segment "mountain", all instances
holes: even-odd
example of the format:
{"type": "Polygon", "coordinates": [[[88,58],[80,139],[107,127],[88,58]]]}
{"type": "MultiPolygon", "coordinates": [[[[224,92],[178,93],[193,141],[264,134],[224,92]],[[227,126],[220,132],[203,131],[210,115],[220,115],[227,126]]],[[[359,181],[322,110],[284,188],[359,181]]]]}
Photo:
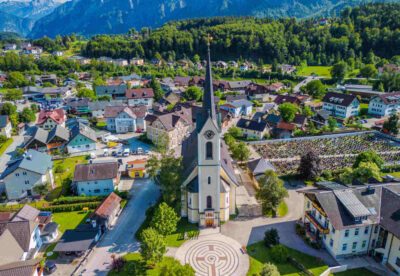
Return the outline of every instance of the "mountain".
{"type": "MultiPolygon", "coordinates": [[[[132,27],[139,29],[145,26],[157,27],[171,20],[217,16],[235,16],[282,17],[288,16],[301,18],[305,17],[333,15],[345,7],[373,1],[357,0],[72,0],[61,5],[50,14],[37,21],[30,35],[32,37],[40,37],[44,35],[53,37],[59,34],[68,34],[72,32],[88,36],[96,34],[107,33],[111,34],[127,32],[132,27]]],[[[378,0],[372,2],[385,2],[385,0],[378,0]]]]}
{"type": "Polygon", "coordinates": [[[20,34],[25,35],[29,33],[33,26],[35,21],[53,12],[55,8],[62,4],[62,3],[66,1],[58,0],[8,0],[4,1],[0,1],[0,31],[8,31],[16,32],[20,34]]]}

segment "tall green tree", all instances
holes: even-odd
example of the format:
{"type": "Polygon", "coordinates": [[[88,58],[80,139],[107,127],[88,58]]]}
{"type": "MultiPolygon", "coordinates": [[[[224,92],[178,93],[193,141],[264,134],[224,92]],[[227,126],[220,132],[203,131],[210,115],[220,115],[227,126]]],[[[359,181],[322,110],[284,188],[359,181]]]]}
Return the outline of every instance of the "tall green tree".
{"type": "Polygon", "coordinates": [[[161,234],[165,236],[171,234],[176,231],[177,227],[177,225],[180,219],[176,213],[174,209],[169,206],[164,202],[157,207],[157,208],[151,221],[151,222],[150,226],[156,230],[161,234]]]}
{"type": "Polygon", "coordinates": [[[298,171],[300,176],[304,179],[315,179],[322,174],[321,160],[317,153],[313,151],[309,151],[309,152],[302,156],[301,157],[300,163],[298,171]]]}
{"type": "Polygon", "coordinates": [[[256,194],[256,198],[261,202],[262,206],[262,210],[264,214],[268,214],[272,213],[274,216],[280,203],[284,200],[284,198],[288,196],[288,193],[286,189],[282,180],[278,177],[274,171],[268,169],[262,177],[258,180],[260,187],[256,194]]]}
{"type": "Polygon", "coordinates": [[[248,160],[250,156],[250,151],[247,146],[244,142],[240,142],[231,147],[232,155],[232,157],[237,160],[242,161],[242,162],[248,160]]]}
{"type": "Polygon", "coordinates": [[[383,129],[387,130],[390,133],[395,135],[399,134],[399,116],[396,114],[392,114],[387,121],[385,121],[383,125],[383,129]]]}
{"type": "Polygon", "coordinates": [[[203,95],[202,91],[199,87],[195,86],[191,86],[186,89],[186,90],[183,94],[184,98],[191,101],[193,100],[195,101],[199,101],[202,99],[202,95],[203,95]]]}
{"type": "Polygon", "coordinates": [[[34,111],[31,108],[25,107],[20,114],[20,121],[26,123],[34,122],[36,119],[36,115],[34,111]]]}
{"type": "Polygon", "coordinates": [[[342,81],[346,76],[348,71],[348,66],[345,62],[341,61],[333,65],[331,69],[331,74],[332,78],[338,81],[342,81]]]}
{"type": "Polygon", "coordinates": [[[284,103],[280,105],[279,105],[278,109],[282,118],[285,122],[292,122],[294,119],[298,110],[298,109],[297,105],[290,103],[284,103]]]}
{"type": "Polygon", "coordinates": [[[356,169],[353,170],[353,177],[357,179],[364,183],[367,183],[370,178],[374,178],[380,181],[382,180],[381,173],[379,168],[375,163],[371,162],[361,162],[356,169]]]}
{"type": "Polygon", "coordinates": [[[141,239],[140,252],[143,259],[154,264],[162,260],[163,256],[166,252],[166,245],[164,237],[160,234],[153,228],[146,228],[141,234],[141,239]]]}
{"type": "Polygon", "coordinates": [[[80,88],[77,93],[77,97],[82,98],[87,98],[92,100],[96,99],[96,95],[94,91],[90,89],[86,88],[80,88]]]}
{"type": "Polygon", "coordinates": [[[314,80],[310,82],[307,85],[302,87],[303,92],[304,92],[313,97],[313,98],[322,99],[326,92],[326,88],[324,84],[319,80],[314,80]]]}
{"type": "Polygon", "coordinates": [[[4,100],[9,101],[15,101],[19,100],[23,98],[23,94],[21,90],[19,89],[7,89],[3,96],[4,100]]]}
{"type": "Polygon", "coordinates": [[[161,100],[165,92],[163,92],[160,84],[158,80],[153,76],[153,77],[150,83],[150,87],[153,89],[154,93],[154,97],[155,101],[161,100]]]}
{"type": "Polygon", "coordinates": [[[358,168],[362,162],[370,162],[374,163],[381,169],[383,168],[384,162],[382,158],[374,151],[373,150],[369,150],[361,153],[357,156],[355,161],[353,165],[353,168],[358,168]]]}

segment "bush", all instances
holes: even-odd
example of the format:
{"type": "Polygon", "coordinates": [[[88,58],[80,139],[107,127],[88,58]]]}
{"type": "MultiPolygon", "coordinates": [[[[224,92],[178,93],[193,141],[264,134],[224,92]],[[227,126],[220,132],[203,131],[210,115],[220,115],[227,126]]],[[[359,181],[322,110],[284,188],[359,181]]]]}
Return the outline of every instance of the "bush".
{"type": "Polygon", "coordinates": [[[277,229],[273,228],[266,231],[264,237],[264,242],[267,247],[269,247],[277,245],[281,242],[279,242],[280,238],[277,229]]]}
{"type": "Polygon", "coordinates": [[[271,250],[271,257],[275,262],[280,263],[286,262],[286,261],[288,257],[288,251],[286,247],[282,245],[278,244],[280,245],[275,245],[271,250]]]}
{"type": "Polygon", "coordinates": [[[50,211],[55,213],[60,212],[65,212],[80,211],[84,209],[82,208],[95,209],[101,204],[101,201],[98,202],[91,202],[75,204],[66,204],[62,205],[50,206],[39,208],[42,211],[50,211]]]}
{"type": "Polygon", "coordinates": [[[112,262],[111,267],[112,270],[117,272],[121,272],[126,262],[126,260],[122,257],[115,257],[113,254],[112,258],[112,262]]]}
{"type": "Polygon", "coordinates": [[[297,223],[295,227],[297,228],[295,228],[296,234],[298,234],[300,236],[304,237],[305,235],[305,228],[301,225],[297,223]]]}
{"type": "Polygon", "coordinates": [[[271,263],[265,263],[260,273],[260,276],[280,276],[280,273],[275,265],[271,263]]]}
{"type": "Polygon", "coordinates": [[[73,204],[80,203],[97,202],[101,201],[106,197],[102,196],[72,196],[70,197],[61,197],[51,202],[51,206],[58,205],[73,204]]]}
{"type": "Polygon", "coordinates": [[[54,172],[58,174],[64,173],[65,171],[65,167],[62,165],[57,165],[55,168],[54,172]]]}

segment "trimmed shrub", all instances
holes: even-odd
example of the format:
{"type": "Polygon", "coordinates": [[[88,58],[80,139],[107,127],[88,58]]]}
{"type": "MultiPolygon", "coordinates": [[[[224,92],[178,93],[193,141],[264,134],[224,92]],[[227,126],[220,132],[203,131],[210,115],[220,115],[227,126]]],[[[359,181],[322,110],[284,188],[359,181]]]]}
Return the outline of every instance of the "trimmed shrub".
{"type": "Polygon", "coordinates": [[[288,257],[288,251],[286,247],[282,245],[277,245],[271,248],[271,257],[275,262],[280,263],[286,262],[288,257]]]}
{"type": "Polygon", "coordinates": [[[280,276],[280,273],[278,269],[274,264],[270,263],[265,263],[260,273],[260,276],[280,276]]]}
{"type": "Polygon", "coordinates": [[[264,242],[267,247],[269,247],[277,245],[281,242],[279,242],[280,238],[277,229],[273,228],[266,231],[264,237],[264,242]]]}

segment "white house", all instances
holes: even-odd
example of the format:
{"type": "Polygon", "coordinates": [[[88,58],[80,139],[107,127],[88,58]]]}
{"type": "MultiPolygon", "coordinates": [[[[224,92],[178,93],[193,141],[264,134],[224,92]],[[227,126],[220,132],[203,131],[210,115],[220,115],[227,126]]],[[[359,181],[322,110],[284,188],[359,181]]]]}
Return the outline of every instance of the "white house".
{"type": "Polygon", "coordinates": [[[48,185],[52,187],[54,186],[54,179],[52,169],[53,165],[51,157],[49,155],[30,149],[21,157],[13,161],[9,162],[7,167],[1,176],[2,180],[4,184],[7,196],[9,200],[15,200],[30,196],[36,195],[33,187],[40,185],[48,185]]]}
{"type": "Polygon", "coordinates": [[[126,92],[126,97],[128,101],[128,105],[131,106],[136,106],[143,105],[149,108],[151,108],[153,104],[154,100],[153,98],[154,96],[154,92],[152,88],[139,88],[137,89],[128,89],[126,92]]]}
{"type": "MultiPolygon", "coordinates": [[[[316,183],[320,188],[301,192],[305,194],[305,202],[303,219],[306,235],[313,242],[318,243],[330,253],[334,258],[338,259],[360,255],[364,255],[375,252],[383,252],[384,250],[378,248],[385,248],[382,243],[381,236],[382,229],[385,224],[385,215],[388,219],[392,214],[384,214],[386,204],[392,208],[392,213],[394,208],[400,204],[400,198],[397,194],[397,199],[393,201],[387,201],[383,199],[384,195],[390,191],[398,194],[400,191],[400,184],[388,184],[350,188],[333,182],[316,183]]],[[[391,221],[391,225],[400,229],[400,223],[391,221]]],[[[385,261],[383,253],[382,261],[385,261]]],[[[398,235],[399,231],[394,231],[398,235]]]]}
{"type": "Polygon", "coordinates": [[[269,133],[269,128],[267,123],[260,118],[257,120],[252,120],[241,118],[237,123],[237,127],[241,129],[245,138],[259,139],[263,139],[264,136],[268,133],[269,133]]]}
{"type": "Polygon", "coordinates": [[[343,119],[359,115],[359,111],[360,103],[356,96],[340,93],[332,92],[328,92],[324,97],[322,101],[323,103],[323,110],[328,111],[331,116],[343,119]]]}
{"type": "Polygon", "coordinates": [[[101,163],[80,164],[75,167],[73,182],[77,195],[95,196],[108,195],[114,191],[117,187],[120,179],[119,167],[117,162],[105,162],[101,163]]]}
{"type": "Polygon", "coordinates": [[[107,121],[107,130],[118,133],[123,133],[141,131],[145,131],[146,127],[145,122],[145,117],[147,113],[147,107],[145,106],[130,107],[126,106],[108,106],[105,108],[105,112],[104,116],[107,121]]]}
{"type": "Polygon", "coordinates": [[[249,101],[244,99],[239,99],[241,100],[235,100],[227,103],[220,106],[220,109],[225,110],[229,112],[234,115],[235,119],[236,118],[242,115],[245,116],[249,116],[253,113],[252,112],[253,103],[249,101]]]}
{"type": "Polygon", "coordinates": [[[396,92],[392,93],[387,93],[373,97],[370,101],[369,103],[368,112],[370,115],[383,116],[389,116],[396,113],[400,112],[400,92],[396,92]]]}
{"type": "Polygon", "coordinates": [[[11,138],[12,132],[12,126],[8,116],[6,115],[0,115],[0,135],[3,135],[7,137],[7,138],[11,138]]]}

